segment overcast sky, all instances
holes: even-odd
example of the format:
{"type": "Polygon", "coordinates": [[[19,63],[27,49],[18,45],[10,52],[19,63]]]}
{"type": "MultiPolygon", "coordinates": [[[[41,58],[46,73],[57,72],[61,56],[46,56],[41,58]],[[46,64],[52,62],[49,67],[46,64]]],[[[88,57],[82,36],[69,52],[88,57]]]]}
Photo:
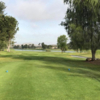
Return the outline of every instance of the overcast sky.
{"type": "Polygon", "coordinates": [[[0,0],[4,2],[5,2],[6,7],[5,12],[8,15],[10,15],[16,18],[19,23],[19,31],[16,33],[15,40],[17,43],[15,44],[32,43],[36,44],[44,42],[46,44],[56,44],[58,36],[62,35],[66,35],[68,38],[66,31],[63,26],[58,25],[64,20],[64,17],[67,9],[67,7],[63,2],[63,0],[0,0]]]}

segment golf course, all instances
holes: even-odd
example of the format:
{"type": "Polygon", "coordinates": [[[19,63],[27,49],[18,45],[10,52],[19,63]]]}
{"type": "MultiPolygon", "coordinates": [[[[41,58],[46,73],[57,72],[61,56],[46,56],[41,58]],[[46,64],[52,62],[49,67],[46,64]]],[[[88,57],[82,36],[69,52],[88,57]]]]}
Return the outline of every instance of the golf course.
{"type": "Polygon", "coordinates": [[[1,0],[0,3],[0,100],[100,100],[100,0],[1,0]]]}
{"type": "MultiPolygon", "coordinates": [[[[86,57],[91,57],[91,53],[90,52],[76,53],[71,53],[51,52],[42,52],[22,51],[16,51],[12,50],[11,52],[1,51],[0,54],[0,100],[100,100],[100,65],[84,61],[87,59],[83,58],[78,58],[70,56],[72,55],[80,55],[86,57]]],[[[100,58],[100,50],[98,50],[96,54],[96,58],[100,58]]]]}

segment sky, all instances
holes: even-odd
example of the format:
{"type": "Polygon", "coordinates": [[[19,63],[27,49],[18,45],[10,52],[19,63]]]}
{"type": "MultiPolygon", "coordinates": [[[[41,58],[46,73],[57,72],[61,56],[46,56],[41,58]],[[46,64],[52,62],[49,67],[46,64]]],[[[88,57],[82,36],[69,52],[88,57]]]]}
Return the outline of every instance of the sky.
{"type": "MultiPolygon", "coordinates": [[[[57,38],[61,35],[66,35],[66,37],[68,37],[67,33],[63,26],[60,25],[61,21],[64,21],[65,14],[67,9],[67,5],[64,4],[63,0],[0,0],[4,2],[6,6],[5,13],[7,13],[7,15],[9,15],[13,17],[15,17],[18,22],[19,30],[16,34],[15,36],[15,40],[16,44],[23,44],[28,43],[36,44],[36,45],[43,42],[48,45],[53,44],[57,44],[57,38]]],[[[69,39],[68,40],[69,42],[69,39]]]]}

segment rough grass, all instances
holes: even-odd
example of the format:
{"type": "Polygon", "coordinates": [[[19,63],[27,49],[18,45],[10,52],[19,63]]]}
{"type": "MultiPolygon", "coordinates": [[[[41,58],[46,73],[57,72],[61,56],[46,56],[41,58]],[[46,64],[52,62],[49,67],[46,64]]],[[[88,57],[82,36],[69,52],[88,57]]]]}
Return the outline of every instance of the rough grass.
{"type": "MultiPolygon", "coordinates": [[[[3,52],[0,53],[0,100],[100,100],[100,65],[94,65],[90,63],[85,62],[83,58],[74,58],[70,56],[74,54],[75,53],[69,54],[71,53],[65,53],[45,52],[36,52],[16,51],[11,51],[11,53],[3,52]],[[8,69],[8,73],[4,72],[8,69]],[[70,68],[70,71],[67,70],[70,68]]],[[[90,56],[90,54],[85,53],[83,54],[78,54],[81,55],[90,56]]]]}

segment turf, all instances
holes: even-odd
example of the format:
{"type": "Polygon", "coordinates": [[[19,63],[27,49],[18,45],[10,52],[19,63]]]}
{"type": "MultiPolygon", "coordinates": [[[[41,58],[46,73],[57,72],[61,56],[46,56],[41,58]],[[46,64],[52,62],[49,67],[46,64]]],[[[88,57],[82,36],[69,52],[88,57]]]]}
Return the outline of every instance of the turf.
{"type": "MultiPolygon", "coordinates": [[[[91,58],[92,57],[91,52],[90,50],[86,51],[84,50],[83,52],[79,53],[75,52],[77,53],[74,53],[74,55],[78,55],[86,57],[90,57],[91,58]]],[[[99,58],[100,60],[100,50],[97,50],[96,53],[95,57],[96,55],[96,58],[99,58]]]]}
{"type": "MultiPolygon", "coordinates": [[[[74,58],[70,56],[72,54],[68,53],[64,53],[46,52],[37,52],[15,51],[17,52],[13,51],[11,53],[3,52],[0,53],[0,100],[100,100],[100,65],[94,65],[90,63],[85,62],[85,59],[81,58],[74,58]],[[8,73],[5,71],[8,70],[8,73]],[[68,70],[70,67],[70,71],[68,70]]],[[[86,56],[86,53],[83,54],[86,56]]],[[[90,57],[89,53],[88,54],[90,57]]]]}

